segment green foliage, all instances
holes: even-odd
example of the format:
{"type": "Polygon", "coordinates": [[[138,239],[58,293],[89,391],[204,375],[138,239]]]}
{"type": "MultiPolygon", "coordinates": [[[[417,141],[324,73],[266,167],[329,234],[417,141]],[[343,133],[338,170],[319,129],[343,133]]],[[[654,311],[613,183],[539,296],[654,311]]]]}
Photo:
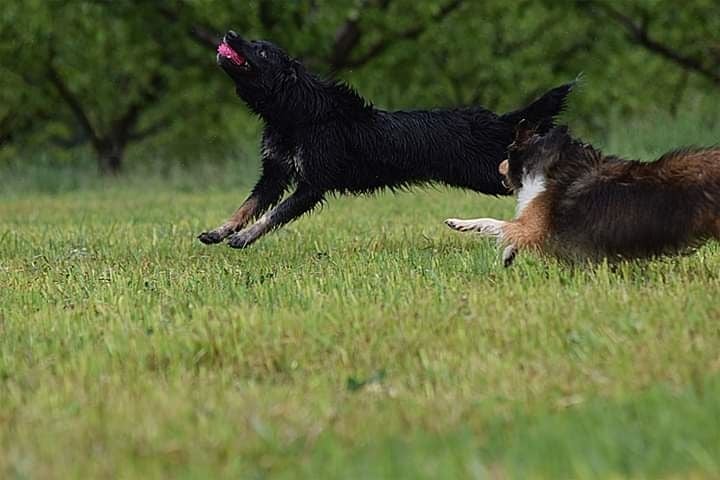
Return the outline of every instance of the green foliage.
{"type": "Polygon", "coordinates": [[[141,136],[146,129],[157,129],[175,140],[193,136],[197,145],[204,143],[206,153],[212,137],[217,139],[223,101],[207,101],[219,90],[220,76],[206,74],[215,71],[213,56],[192,41],[181,24],[167,24],[153,3],[111,2],[18,2],[8,2],[3,28],[2,56],[12,61],[5,67],[10,73],[1,80],[6,83],[1,89],[9,99],[4,105],[7,113],[40,120],[38,126],[28,130],[27,143],[38,142],[42,148],[63,147],[67,144],[88,142],[93,135],[112,138],[123,119],[131,115],[133,108],[141,108],[141,118],[127,130],[130,136],[141,136]],[[89,131],[51,80],[50,68],[55,69],[70,93],[77,101],[90,126],[89,131]]]}
{"type": "Polygon", "coordinates": [[[141,162],[150,158],[192,161],[197,155],[219,154],[239,146],[254,156],[258,124],[234,96],[231,82],[214,66],[213,37],[231,27],[252,38],[270,38],[304,61],[313,70],[346,78],[379,107],[412,108],[480,103],[497,110],[513,109],[542,91],[585,72],[584,88],[572,98],[572,125],[594,132],[606,133],[609,121],[660,111],[675,114],[700,97],[717,104],[720,69],[720,19],[711,0],[692,0],[679,6],[672,0],[640,0],[618,4],[602,0],[570,1],[485,1],[435,0],[420,2],[405,0],[280,1],[268,0],[223,2],[199,0],[142,2],[7,0],[0,21],[0,140],[10,135],[0,153],[0,162],[21,151],[52,151],[52,158],[69,158],[57,153],[71,145],[87,148],[90,135],[46,76],[50,59],[100,135],[112,137],[122,116],[136,103],[141,107],[128,144],[130,161],[141,162]],[[648,39],[666,50],[661,52],[642,43],[648,39]]]}

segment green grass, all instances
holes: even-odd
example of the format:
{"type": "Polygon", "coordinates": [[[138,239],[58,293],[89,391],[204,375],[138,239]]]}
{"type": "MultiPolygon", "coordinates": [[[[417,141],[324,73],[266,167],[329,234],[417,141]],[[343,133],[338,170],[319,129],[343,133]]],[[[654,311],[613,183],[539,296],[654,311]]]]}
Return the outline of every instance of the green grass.
{"type": "Polygon", "coordinates": [[[223,478],[564,478],[720,476],[720,251],[715,243],[688,257],[633,264],[574,269],[525,254],[510,271],[501,269],[493,244],[447,230],[440,221],[450,215],[511,215],[514,202],[443,190],[332,200],[322,211],[269,236],[246,252],[200,245],[193,236],[229,213],[245,192],[203,192],[161,187],[120,186],[55,195],[15,194],[0,203],[0,471],[5,478],[223,478]]]}
{"type": "MultiPolygon", "coordinates": [[[[7,174],[0,197],[0,478],[598,478],[718,478],[720,472],[720,245],[711,243],[690,256],[635,263],[574,268],[523,254],[511,270],[503,270],[493,244],[447,230],[440,221],[449,216],[511,216],[514,201],[434,188],[367,198],[333,198],[323,210],[265,238],[246,252],[199,245],[194,236],[232,212],[256,176],[253,167],[223,172],[221,166],[196,167],[193,171],[136,172],[124,179],[108,181],[70,171],[56,172],[43,167],[7,174]]],[[[637,122],[605,140],[606,150],[649,158],[679,143],[712,144],[720,135],[717,124],[693,122],[691,118],[676,125],[654,122],[637,122]]]]}

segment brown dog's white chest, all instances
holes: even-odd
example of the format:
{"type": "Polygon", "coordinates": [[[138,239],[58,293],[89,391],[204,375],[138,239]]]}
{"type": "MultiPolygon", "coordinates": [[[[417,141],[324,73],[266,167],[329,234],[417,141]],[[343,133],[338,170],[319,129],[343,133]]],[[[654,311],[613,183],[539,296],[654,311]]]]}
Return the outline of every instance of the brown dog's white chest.
{"type": "Polygon", "coordinates": [[[515,219],[504,226],[503,233],[503,242],[509,245],[513,245],[517,248],[542,248],[550,232],[550,196],[547,190],[545,177],[541,174],[523,175],[522,186],[518,193],[515,219]]]}
{"type": "Polygon", "coordinates": [[[525,174],[522,178],[522,188],[518,191],[516,211],[516,218],[520,217],[530,204],[546,191],[546,181],[545,177],[541,172],[536,174],[525,174]]]}

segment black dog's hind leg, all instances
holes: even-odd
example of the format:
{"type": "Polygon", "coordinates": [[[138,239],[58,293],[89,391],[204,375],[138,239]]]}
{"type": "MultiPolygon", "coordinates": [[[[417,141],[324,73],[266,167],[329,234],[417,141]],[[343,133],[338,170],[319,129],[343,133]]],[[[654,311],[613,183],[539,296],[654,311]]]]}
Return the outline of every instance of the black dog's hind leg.
{"type": "Polygon", "coordinates": [[[287,188],[288,184],[288,175],[279,162],[272,158],[264,158],[263,163],[263,171],[261,177],[246,200],[225,223],[213,230],[201,233],[198,237],[203,244],[216,244],[242,228],[252,219],[263,213],[278,202],[287,188]]]}
{"type": "Polygon", "coordinates": [[[264,215],[254,224],[230,236],[228,243],[232,248],[243,248],[248,246],[253,243],[262,236],[272,230],[278,228],[302,215],[310,210],[323,200],[323,193],[311,188],[304,184],[300,184],[296,191],[276,207],[264,215]]]}

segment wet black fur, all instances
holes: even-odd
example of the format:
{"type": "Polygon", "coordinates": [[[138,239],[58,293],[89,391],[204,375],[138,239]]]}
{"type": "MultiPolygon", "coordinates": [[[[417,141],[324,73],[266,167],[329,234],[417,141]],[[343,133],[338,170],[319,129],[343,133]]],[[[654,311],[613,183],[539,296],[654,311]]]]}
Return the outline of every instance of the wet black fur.
{"type": "Polygon", "coordinates": [[[265,216],[263,225],[256,224],[239,231],[247,222],[221,227],[198,237],[205,243],[217,243],[236,230],[228,242],[234,247],[245,247],[270,230],[278,227],[312,209],[329,193],[367,193],[386,187],[393,189],[426,183],[437,183],[494,195],[508,195],[497,166],[506,156],[506,147],[512,140],[516,124],[524,118],[540,132],[547,131],[563,108],[566,97],[573,87],[571,83],[555,88],[527,107],[504,115],[498,115],[480,106],[426,111],[386,111],[375,108],[345,83],[318,78],[274,44],[263,41],[247,41],[230,31],[224,39],[233,49],[247,59],[248,67],[239,67],[226,58],[218,56],[218,63],[234,81],[237,93],[265,123],[262,144],[262,175],[248,199],[257,203],[248,219],[257,217],[277,203],[288,188],[295,185],[296,191],[265,216]]]}

